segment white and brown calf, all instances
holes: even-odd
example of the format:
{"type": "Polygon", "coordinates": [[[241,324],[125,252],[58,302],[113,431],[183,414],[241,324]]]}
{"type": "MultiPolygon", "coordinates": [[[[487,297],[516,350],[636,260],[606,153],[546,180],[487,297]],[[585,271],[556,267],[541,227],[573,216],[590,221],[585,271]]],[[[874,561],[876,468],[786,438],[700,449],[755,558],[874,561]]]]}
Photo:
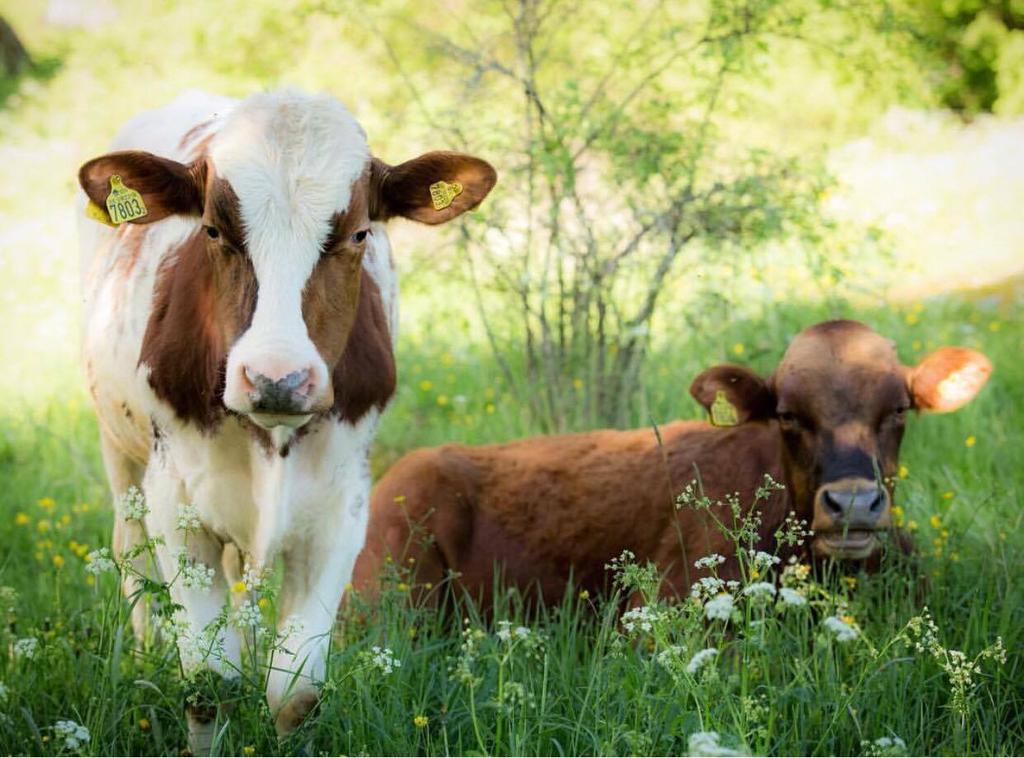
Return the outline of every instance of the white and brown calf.
{"type": "MultiPolygon", "coordinates": [[[[396,281],[384,221],[397,215],[430,224],[445,222],[474,207],[486,196],[497,178],[489,163],[460,153],[434,152],[392,167],[371,156],[364,132],[345,107],[329,96],[283,90],[237,101],[193,92],[131,121],[112,143],[114,151],[87,162],[79,171],[84,197],[103,207],[114,175],[142,195],[148,215],[113,229],[80,215],[84,306],[83,354],[88,381],[99,417],[104,462],[116,500],[137,484],[150,508],[143,525],[116,516],[114,548],[123,554],[149,536],[162,538],[156,555],[165,578],[179,572],[178,552],[215,570],[213,591],[172,584],[172,594],[192,635],[197,635],[221,614],[244,559],[259,569],[282,557],[284,570],[278,606],[280,619],[295,615],[301,623],[273,659],[266,693],[282,734],[295,727],[316,702],[338,602],[365,539],[370,481],[367,452],[396,382],[393,346],[397,324],[396,281]],[[460,182],[463,191],[441,210],[432,205],[430,184],[460,182]],[[179,505],[195,507],[202,529],[189,535],[177,528],[179,505]]],[[[220,632],[223,651],[196,663],[229,677],[237,674],[241,654],[239,633],[230,625],[220,632]]],[[[195,749],[208,749],[213,725],[195,710],[189,715],[195,749]]],[[[146,619],[135,613],[137,632],[146,619]]]]}

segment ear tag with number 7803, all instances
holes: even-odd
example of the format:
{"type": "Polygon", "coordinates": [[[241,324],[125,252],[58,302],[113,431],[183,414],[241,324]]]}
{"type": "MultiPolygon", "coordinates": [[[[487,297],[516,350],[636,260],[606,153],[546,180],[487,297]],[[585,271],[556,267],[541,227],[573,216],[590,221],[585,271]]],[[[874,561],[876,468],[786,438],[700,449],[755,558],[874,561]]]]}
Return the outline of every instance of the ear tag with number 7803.
{"type": "Polygon", "coordinates": [[[717,390],[715,399],[710,408],[711,414],[711,423],[716,426],[723,427],[735,426],[738,422],[738,416],[737,409],[729,402],[724,391],[717,390]]]}
{"type": "Polygon", "coordinates": [[[111,190],[106,200],[106,205],[111,221],[116,225],[137,219],[147,215],[148,211],[140,193],[124,185],[120,176],[115,174],[110,177],[111,190]]]}

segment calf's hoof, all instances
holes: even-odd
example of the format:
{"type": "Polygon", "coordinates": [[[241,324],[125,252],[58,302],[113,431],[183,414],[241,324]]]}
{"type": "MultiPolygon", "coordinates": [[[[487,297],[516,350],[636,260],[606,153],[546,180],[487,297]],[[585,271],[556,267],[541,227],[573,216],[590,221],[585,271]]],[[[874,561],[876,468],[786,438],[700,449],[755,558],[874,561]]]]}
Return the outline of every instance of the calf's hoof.
{"type": "Polygon", "coordinates": [[[295,730],[310,714],[318,704],[320,693],[316,688],[310,686],[297,689],[278,710],[275,720],[275,724],[278,736],[283,738],[295,730]]]}

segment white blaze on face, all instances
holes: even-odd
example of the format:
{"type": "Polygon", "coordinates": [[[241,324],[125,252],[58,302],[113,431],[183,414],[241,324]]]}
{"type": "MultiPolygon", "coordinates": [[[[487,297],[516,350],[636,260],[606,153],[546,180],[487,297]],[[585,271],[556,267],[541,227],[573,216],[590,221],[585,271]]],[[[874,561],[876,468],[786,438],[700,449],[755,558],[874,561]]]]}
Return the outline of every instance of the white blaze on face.
{"type": "Polygon", "coordinates": [[[224,401],[229,408],[246,414],[252,409],[245,369],[276,381],[297,371],[309,370],[310,408],[320,408],[330,395],[330,372],[310,338],[302,314],[302,294],[329,233],[332,216],[348,207],[352,186],[367,166],[370,156],[364,132],[346,108],[328,95],[311,96],[295,90],[253,96],[236,107],[210,146],[210,153],[217,175],[229,182],[239,200],[244,233],[258,286],[257,302],[251,325],[229,351],[224,401]]]}

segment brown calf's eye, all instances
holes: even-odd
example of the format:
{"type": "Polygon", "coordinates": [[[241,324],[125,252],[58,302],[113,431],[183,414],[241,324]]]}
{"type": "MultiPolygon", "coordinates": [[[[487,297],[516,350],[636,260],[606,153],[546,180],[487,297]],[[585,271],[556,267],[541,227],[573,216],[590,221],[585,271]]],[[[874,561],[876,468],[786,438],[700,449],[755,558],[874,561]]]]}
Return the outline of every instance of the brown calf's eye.
{"type": "Polygon", "coordinates": [[[357,232],[352,235],[350,239],[353,243],[358,244],[364,242],[370,230],[369,229],[365,229],[357,232]]]}
{"type": "Polygon", "coordinates": [[[212,239],[217,239],[221,236],[219,231],[216,227],[209,225],[205,225],[204,229],[208,237],[212,239]]]}

